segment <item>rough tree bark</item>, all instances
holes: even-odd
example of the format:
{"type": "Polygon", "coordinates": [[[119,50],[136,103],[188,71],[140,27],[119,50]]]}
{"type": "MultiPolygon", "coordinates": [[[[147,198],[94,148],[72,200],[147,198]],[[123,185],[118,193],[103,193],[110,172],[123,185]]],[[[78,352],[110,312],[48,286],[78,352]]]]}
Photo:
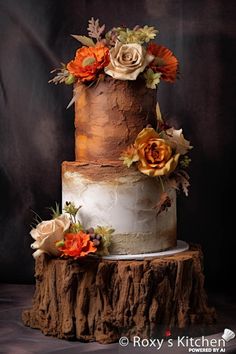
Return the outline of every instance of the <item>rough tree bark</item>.
{"type": "Polygon", "coordinates": [[[36,288],[32,308],[23,312],[22,316],[24,324],[31,327],[40,329],[44,334],[66,339],[77,339],[83,341],[97,341],[101,343],[111,343],[117,341],[123,334],[130,339],[135,335],[145,338],[160,336],[164,328],[183,328],[192,324],[211,324],[215,319],[215,310],[207,306],[207,298],[204,288],[204,280],[201,249],[197,246],[192,246],[190,250],[175,255],[139,261],[114,261],[91,259],[87,259],[76,261],[72,260],[54,259],[45,255],[38,258],[35,266],[36,288]]]}

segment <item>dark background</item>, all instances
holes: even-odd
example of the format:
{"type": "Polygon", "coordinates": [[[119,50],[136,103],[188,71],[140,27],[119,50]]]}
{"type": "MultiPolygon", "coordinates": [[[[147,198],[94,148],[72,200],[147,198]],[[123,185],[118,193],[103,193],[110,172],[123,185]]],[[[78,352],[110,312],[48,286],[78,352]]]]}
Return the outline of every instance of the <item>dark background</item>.
{"type": "Polygon", "coordinates": [[[176,127],[183,127],[186,137],[193,142],[190,197],[178,196],[178,238],[191,242],[201,243],[203,249],[207,287],[232,293],[235,274],[235,214],[230,202],[234,202],[235,176],[233,172],[235,161],[234,87],[233,76],[235,58],[233,54],[234,26],[234,0],[128,0],[111,1],[107,0],[39,0],[0,0],[1,21],[0,26],[0,82],[1,86],[0,105],[0,223],[0,281],[20,283],[33,282],[34,263],[30,246],[32,240],[29,233],[33,218],[32,209],[44,218],[49,216],[46,207],[61,199],[60,163],[64,160],[74,160],[74,145],[73,108],[65,109],[72,96],[72,87],[48,85],[51,69],[60,66],[61,61],[66,63],[73,57],[78,44],[69,34],[86,34],[87,20],[93,16],[106,24],[106,29],[123,24],[131,27],[135,25],[153,25],[159,29],[158,42],[172,49],[180,61],[181,79],[174,85],[163,83],[159,86],[158,98],[163,112],[176,127]]]}

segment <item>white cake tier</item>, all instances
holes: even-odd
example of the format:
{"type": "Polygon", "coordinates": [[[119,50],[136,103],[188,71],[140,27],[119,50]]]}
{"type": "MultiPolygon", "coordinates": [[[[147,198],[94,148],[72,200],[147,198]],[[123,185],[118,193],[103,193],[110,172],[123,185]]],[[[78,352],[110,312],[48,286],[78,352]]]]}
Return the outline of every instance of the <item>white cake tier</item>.
{"type": "Polygon", "coordinates": [[[62,177],[62,206],[67,201],[74,202],[76,206],[82,206],[79,212],[79,218],[85,228],[100,226],[108,226],[116,230],[112,237],[111,254],[131,254],[155,252],[170,248],[176,246],[176,196],[175,191],[170,190],[169,195],[173,204],[168,210],[163,212],[158,216],[154,207],[159,201],[162,190],[158,179],[145,176],[139,172],[132,170],[124,175],[121,174],[102,180],[98,177],[96,181],[85,174],[82,166],[80,174],[80,167],[76,168],[68,168],[70,163],[66,162],[67,165],[63,168],[62,177]]]}

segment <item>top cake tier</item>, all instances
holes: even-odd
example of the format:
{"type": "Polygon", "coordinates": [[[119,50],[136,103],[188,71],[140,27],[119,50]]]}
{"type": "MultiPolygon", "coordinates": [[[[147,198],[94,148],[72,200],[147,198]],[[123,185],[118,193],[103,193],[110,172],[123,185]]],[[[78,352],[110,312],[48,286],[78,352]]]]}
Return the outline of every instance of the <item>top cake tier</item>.
{"type": "Polygon", "coordinates": [[[140,131],[149,124],[156,128],[156,115],[155,111],[156,103],[156,90],[151,90],[146,87],[144,82],[141,78],[135,81],[127,81],[115,80],[107,77],[104,81],[100,81],[97,85],[87,88],[81,85],[76,86],[78,94],[75,104],[75,155],[76,161],[83,162],[96,161],[100,163],[105,163],[111,161],[118,160],[122,151],[126,149],[128,145],[132,144],[140,131]]]}

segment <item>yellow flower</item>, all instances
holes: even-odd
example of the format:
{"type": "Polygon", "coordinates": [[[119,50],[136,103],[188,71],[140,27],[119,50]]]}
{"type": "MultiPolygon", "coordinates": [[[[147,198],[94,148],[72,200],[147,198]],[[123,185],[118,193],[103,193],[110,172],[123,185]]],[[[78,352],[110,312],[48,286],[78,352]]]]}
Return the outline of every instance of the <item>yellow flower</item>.
{"type": "Polygon", "coordinates": [[[152,128],[144,128],[138,135],[135,141],[135,145],[139,158],[138,169],[143,173],[150,176],[160,176],[167,175],[174,171],[177,165],[180,154],[173,153],[171,146],[165,140],[160,138],[157,132],[152,128]]]}
{"type": "Polygon", "coordinates": [[[128,28],[118,28],[117,33],[118,31],[118,37],[119,41],[126,44],[129,43],[136,43],[141,44],[146,43],[155,38],[155,37],[158,32],[154,27],[150,27],[146,25],[142,27],[137,26],[133,29],[132,30],[128,28]]]}
{"type": "Polygon", "coordinates": [[[135,148],[133,145],[130,145],[126,150],[122,152],[120,159],[121,160],[123,160],[123,164],[129,167],[133,164],[131,163],[137,162],[139,159],[139,157],[135,148]]]}
{"type": "Polygon", "coordinates": [[[146,80],[146,87],[148,88],[155,89],[159,83],[160,82],[161,74],[162,73],[154,73],[152,69],[149,68],[146,72],[145,71],[144,77],[146,80]]]}

